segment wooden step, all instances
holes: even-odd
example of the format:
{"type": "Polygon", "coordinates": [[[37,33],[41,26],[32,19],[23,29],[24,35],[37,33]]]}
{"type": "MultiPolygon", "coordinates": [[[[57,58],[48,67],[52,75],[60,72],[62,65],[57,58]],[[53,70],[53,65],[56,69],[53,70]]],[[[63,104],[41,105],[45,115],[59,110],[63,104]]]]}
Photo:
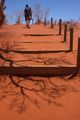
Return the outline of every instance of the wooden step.
{"type": "Polygon", "coordinates": [[[48,65],[45,66],[43,65],[38,66],[40,65],[33,66],[35,65],[31,66],[23,67],[0,67],[0,74],[4,74],[19,75],[34,76],[52,76],[56,75],[54,76],[63,75],[68,75],[73,73],[76,72],[78,68],[76,66],[72,65],[60,67],[51,65],[52,66],[48,65]]]}
{"type": "Polygon", "coordinates": [[[30,34],[23,34],[26,36],[54,36],[54,34],[44,33],[46,34],[37,34],[39,33],[34,34],[28,33],[30,34]]]}
{"type": "Polygon", "coordinates": [[[53,53],[64,52],[69,52],[69,49],[65,49],[57,50],[26,50],[22,49],[24,50],[17,50],[12,52],[14,52],[24,54],[40,54],[45,53],[45,54],[49,53],[53,53]]]}

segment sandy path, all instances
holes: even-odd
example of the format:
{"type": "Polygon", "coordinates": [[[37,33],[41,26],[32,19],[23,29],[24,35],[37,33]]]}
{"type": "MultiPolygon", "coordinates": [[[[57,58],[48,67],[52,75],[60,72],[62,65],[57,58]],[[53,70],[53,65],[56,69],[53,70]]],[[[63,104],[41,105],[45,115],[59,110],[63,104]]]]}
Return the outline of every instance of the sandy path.
{"type": "MultiPolygon", "coordinates": [[[[75,78],[71,80],[66,79],[68,78],[60,77],[52,77],[54,78],[50,78],[51,79],[58,85],[66,85],[68,89],[68,91],[62,93],[60,97],[55,100],[62,106],[57,106],[53,104],[48,104],[42,100],[38,98],[37,98],[40,102],[40,109],[37,109],[33,104],[29,103],[28,104],[26,111],[22,114],[18,114],[18,113],[15,108],[11,110],[9,105],[13,96],[9,97],[11,98],[6,98],[6,99],[0,102],[0,120],[80,120],[80,78],[78,77],[75,78]]],[[[63,35],[61,36],[51,36],[43,38],[41,37],[37,37],[35,40],[35,37],[31,36],[24,36],[24,34],[30,34],[28,33],[35,34],[37,31],[37,34],[43,34],[43,32],[44,30],[46,34],[58,34],[58,27],[55,27],[55,29],[50,29],[50,25],[45,28],[41,26],[33,25],[30,30],[26,29],[27,28],[23,25],[14,25],[10,26],[6,25],[0,30],[0,33],[3,33],[4,31],[4,35],[0,34],[0,40],[9,40],[10,42],[15,40],[21,47],[25,47],[25,49],[31,50],[39,50],[43,49],[45,50],[50,49],[48,50],[57,49],[64,49],[69,47],[69,31],[68,34],[67,39],[67,43],[59,43],[62,41],[63,37],[63,35]],[[20,42],[33,42],[31,43],[18,43],[20,42]],[[44,43],[46,42],[51,42],[49,43],[44,43]],[[42,32],[41,30],[42,28],[42,32]],[[22,44],[24,45],[21,45],[22,44]]],[[[59,53],[41,54],[32,54],[28,55],[16,54],[11,53],[11,59],[15,59],[16,61],[25,59],[24,60],[29,59],[29,61],[25,62],[19,62],[20,65],[24,65],[35,64],[41,65],[43,64],[45,60],[50,60],[50,63],[54,64],[54,61],[56,65],[64,65],[66,60],[66,65],[69,64],[75,64],[76,66],[76,58],[77,56],[76,51],[74,51],[70,53],[59,53]]],[[[80,36],[80,31],[79,29],[74,31],[74,49],[77,49],[77,41],[79,34],[80,36]]],[[[40,77],[36,78],[32,77],[35,79],[38,79],[40,77]]],[[[49,78],[44,78],[46,80],[49,78]]],[[[3,65],[7,65],[6,63],[3,65]]],[[[48,62],[47,64],[49,64],[48,62]]]]}

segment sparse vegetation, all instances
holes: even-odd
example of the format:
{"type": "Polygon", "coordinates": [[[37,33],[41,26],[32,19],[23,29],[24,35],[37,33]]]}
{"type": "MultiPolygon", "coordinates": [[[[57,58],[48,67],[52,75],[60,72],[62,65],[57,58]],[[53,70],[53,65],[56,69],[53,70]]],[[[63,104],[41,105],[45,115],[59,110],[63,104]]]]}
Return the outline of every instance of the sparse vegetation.
{"type": "Polygon", "coordinates": [[[20,24],[22,21],[23,14],[23,10],[19,10],[21,11],[17,11],[14,16],[15,16],[15,19],[17,20],[15,20],[17,24],[20,24]]]}
{"type": "Polygon", "coordinates": [[[44,20],[49,14],[49,8],[48,8],[45,10],[42,9],[40,4],[35,4],[34,8],[33,9],[33,14],[36,21],[36,23],[41,23],[43,20],[44,22],[44,20]]]}

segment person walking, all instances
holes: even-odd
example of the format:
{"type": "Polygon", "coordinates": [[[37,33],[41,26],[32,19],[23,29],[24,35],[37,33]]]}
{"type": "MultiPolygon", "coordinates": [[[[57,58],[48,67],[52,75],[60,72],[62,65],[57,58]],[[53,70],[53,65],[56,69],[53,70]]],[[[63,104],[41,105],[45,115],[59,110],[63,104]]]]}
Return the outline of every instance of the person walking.
{"type": "Polygon", "coordinates": [[[32,18],[32,13],[31,6],[30,8],[27,4],[24,10],[24,14],[26,23],[27,28],[30,28],[30,21],[32,18]]]}

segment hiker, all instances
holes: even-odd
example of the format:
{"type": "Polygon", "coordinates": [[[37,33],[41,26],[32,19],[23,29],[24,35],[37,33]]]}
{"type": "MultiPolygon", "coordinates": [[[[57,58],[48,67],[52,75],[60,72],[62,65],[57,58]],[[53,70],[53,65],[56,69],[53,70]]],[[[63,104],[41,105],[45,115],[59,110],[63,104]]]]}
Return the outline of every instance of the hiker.
{"type": "Polygon", "coordinates": [[[32,10],[31,9],[27,4],[24,10],[24,15],[26,23],[27,28],[30,28],[30,21],[32,18],[32,10]]]}

